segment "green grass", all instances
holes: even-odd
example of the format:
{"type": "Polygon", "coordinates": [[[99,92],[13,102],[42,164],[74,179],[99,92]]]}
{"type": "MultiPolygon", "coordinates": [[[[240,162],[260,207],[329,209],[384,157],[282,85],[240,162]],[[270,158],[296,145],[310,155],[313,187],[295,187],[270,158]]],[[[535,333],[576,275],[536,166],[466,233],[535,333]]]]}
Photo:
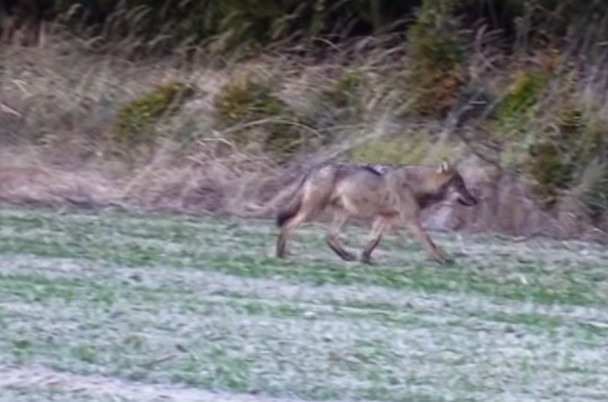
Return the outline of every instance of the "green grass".
{"type": "MultiPolygon", "coordinates": [[[[323,243],[323,232],[316,224],[298,231],[289,246],[292,253],[286,261],[271,257],[276,233],[270,222],[224,218],[172,216],[159,214],[90,213],[0,208],[0,390],[11,372],[39,367],[74,379],[52,389],[34,380],[11,380],[9,400],[132,400],[144,386],[148,395],[177,392],[170,387],[180,386],[188,392],[222,391],[232,398],[241,393],[314,400],[456,401],[529,399],[550,395],[557,400],[593,400],[608,380],[604,349],[608,328],[608,252],[597,246],[540,239],[524,243],[496,237],[431,233],[434,240],[455,257],[456,264],[442,267],[431,262],[414,240],[403,244],[388,236],[375,253],[377,266],[341,262],[323,243]],[[84,386],[79,395],[70,387],[96,375],[121,384],[105,390],[84,386]]],[[[353,227],[347,229],[348,247],[354,250],[364,241],[365,229],[353,227]]]]}
{"type": "MultiPolygon", "coordinates": [[[[517,256],[496,258],[490,253],[470,259],[460,258],[455,266],[441,267],[426,259],[418,244],[413,242],[401,246],[394,241],[385,241],[380,248],[394,254],[371,269],[361,265],[345,264],[329,253],[320,239],[320,233],[315,236],[310,228],[289,244],[302,251],[302,239],[315,260],[304,254],[284,261],[268,256],[267,249],[274,241],[274,231],[267,223],[250,225],[245,221],[232,221],[225,219],[210,219],[198,220],[180,217],[82,214],[59,216],[49,213],[32,216],[21,213],[7,213],[3,220],[4,230],[0,230],[0,252],[36,255],[42,257],[74,257],[107,262],[127,267],[158,266],[206,270],[250,278],[278,277],[299,282],[352,285],[358,283],[395,288],[411,288],[428,291],[454,291],[473,292],[520,300],[532,300],[544,303],[592,304],[608,302],[608,279],[608,275],[601,268],[608,260],[587,263],[579,259],[571,262],[567,257],[559,264],[563,272],[562,277],[555,276],[554,267],[541,258],[527,255],[525,260],[517,256]],[[523,287],[521,277],[529,278],[523,287]]],[[[449,251],[451,243],[443,241],[449,251]]],[[[447,238],[442,234],[438,243],[447,238]]],[[[361,237],[363,232],[355,230],[361,237]]]]}

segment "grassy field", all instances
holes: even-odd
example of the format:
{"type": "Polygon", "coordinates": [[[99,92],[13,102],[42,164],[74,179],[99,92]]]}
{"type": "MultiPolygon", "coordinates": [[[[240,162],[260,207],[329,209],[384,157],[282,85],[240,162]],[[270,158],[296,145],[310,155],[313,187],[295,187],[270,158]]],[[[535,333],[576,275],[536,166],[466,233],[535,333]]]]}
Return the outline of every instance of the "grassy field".
{"type": "MultiPolygon", "coordinates": [[[[0,401],[286,401],[299,400],[456,401],[604,401],[608,392],[608,250],[598,245],[542,240],[519,241],[491,236],[432,233],[433,237],[457,262],[444,268],[429,261],[419,245],[408,236],[404,245],[396,237],[386,236],[375,254],[376,266],[341,262],[323,243],[324,230],[313,224],[297,233],[289,245],[291,254],[286,262],[272,257],[276,231],[270,221],[146,214],[63,212],[2,208],[0,212],[0,401]]],[[[350,226],[345,237],[350,248],[361,248],[367,230],[350,226]]]]}

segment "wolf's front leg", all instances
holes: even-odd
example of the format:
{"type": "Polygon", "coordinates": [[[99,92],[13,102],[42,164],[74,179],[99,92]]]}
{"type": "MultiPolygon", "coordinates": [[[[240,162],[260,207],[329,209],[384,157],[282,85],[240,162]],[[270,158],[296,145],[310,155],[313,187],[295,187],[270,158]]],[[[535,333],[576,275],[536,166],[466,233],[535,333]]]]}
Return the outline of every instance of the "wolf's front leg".
{"type": "Polygon", "coordinates": [[[424,230],[417,219],[406,222],[408,228],[415,236],[422,245],[428,254],[437,262],[444,265],[447,261],[446,257],[442,250],[438,247],[437,247],[424,230]]]}

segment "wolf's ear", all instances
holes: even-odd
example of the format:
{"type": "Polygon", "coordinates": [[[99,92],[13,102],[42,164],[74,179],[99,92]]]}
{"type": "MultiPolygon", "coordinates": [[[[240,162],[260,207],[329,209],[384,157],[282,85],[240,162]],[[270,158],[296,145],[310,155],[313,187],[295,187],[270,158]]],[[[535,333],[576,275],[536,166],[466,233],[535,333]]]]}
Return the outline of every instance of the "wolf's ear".
{"type": "Polygon", "coordinates": [[[450,169],[451,167],[448,161],[446,160],[444,160],[439,166],[437,172],[440,173],[447,173],[450,169]]]}

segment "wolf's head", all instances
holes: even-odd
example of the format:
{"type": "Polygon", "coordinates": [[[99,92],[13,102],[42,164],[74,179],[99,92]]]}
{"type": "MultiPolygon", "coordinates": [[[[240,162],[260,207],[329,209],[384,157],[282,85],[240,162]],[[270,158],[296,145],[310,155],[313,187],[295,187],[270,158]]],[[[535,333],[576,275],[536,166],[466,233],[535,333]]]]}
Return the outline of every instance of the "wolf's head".
{"type": "Polygon", "coordinates": [[[445,195],[447,199],[454,199],[463,205],[468,206],[472,206],[477,204],[477,200],[471,194],[467,188],[463,178],[462,177],[455,167],[444,161],[440,165],[437,170],[437,172],[444,184],[445,195]]]}

